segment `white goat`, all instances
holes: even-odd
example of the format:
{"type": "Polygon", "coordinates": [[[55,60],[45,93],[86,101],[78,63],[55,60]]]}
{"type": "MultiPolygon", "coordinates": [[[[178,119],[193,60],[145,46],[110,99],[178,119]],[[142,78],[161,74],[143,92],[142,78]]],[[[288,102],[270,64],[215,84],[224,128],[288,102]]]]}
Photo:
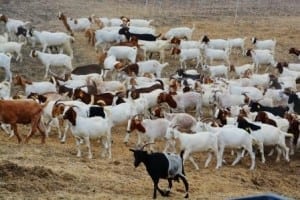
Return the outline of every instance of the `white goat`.
{"type": "Polygon", "coordinates": [[[262,91],[261,91],[257,88],[252,86],[246,87],[244,87],[238,86],[234,84],[230,84],[228,88],[230,94],[237,94],[241,95],[242,94],[246,94],[251,100],[256,101],[257,101],[263,98],[263,96],[262,91]]]}
{"type": "Polygon", "coordinates": [[[196,169],[196,170],[200,170],[198,166],[191,155],[190,154],[195,152],[199,152],[208,151],[208,157],[205,163],[205,168],[207,167],[211,160],[212,156],[212,152],[214,153],[216,157],[217,163],[219,163],[218,150],[218,135],[217,133],[207,132],[198,132],[194,134],[190,134],[183,132],[178,131],[175,126],[174,128],[169,127],[167,130],[166,137],[168,139],[179,139],[180,145],[180,150],[184,150],[183,159],[183,163],[188,157],[191,162],[192,162],[196,169]]]}
{"type": "Polygon", "coordinates": [[[201,53],[199,48],[181,49],[179,49],[175,47],[172,50],[172,55],[177,54],[175,55],[179,55],[179,59],[181,67],[182,68],[186,69],[187,68],[186,63],[186,61],[192,59],[196,59],[196,64],[195,68],[198,68],[200,63],[201,63],[202,58],[201,57],[201,53]]]}
{"type": "Polygon", "coordinates": [[[254,63],[252,64],[246,64],[239,66],[230,65],[230,72],[234,72],[238,77],[241,77],[247,70],[252,73],[253,73],[255,68],[255,64],[254,63]]]}
{"type": "Polygon", "coordinates": [[[57,32],[39,31],[33,30],[31,29],[28,33],[28,37],[34,37],[35,39],[35,41],[39,41],[41,43],[42,47],[42,52],[45,52],[47,48],[47,47],[54,46],[63,46],[68,49],[67,50],[70,55],[71,58],[73,58],[73,51],[71,47],[71,42],[73,42],[75,41],[74,37],[70,36],[65,33],[61,32],[57,32]]]}
{"type": "Polygon", "coordinates": [[[11,82],[9,81],[3,80],[5,81],[0,82],[0,98],[4,99],[8,99],[11,98],[11,82]]]}
{"type": "Polygon", "coordinates": [[[159,78],[161,77],[161,73],[164,68],[170,64],[168,62],[161,64],[159,61],[155,60],[146,60],[148,61],[143,61],[137,62],[137,64],[139,68],[139,75],[141,75],[145,73],[155,73],[157,78],[159,78]]]}
{"type": "Polygon", "coordinates": [[[0,35],[0,43],[3,43],[8,42],[8,34],[6,33],[2,34],[4,35],[0,35]]]}
{"type": "Polygon", "coordinates": [[[22,48],[22,46],[26,43],[22,42],[21,43],[15,42],[4,42],[6,43],[1,43],[0,48],[0,53],[13,53],[11,54],[15,53],[17,54],[16,61],[20,60],[21,62],[23,59],[23,57],[21,52],[22,48]]]}
{"type": "Polygon", "coordinates": [[[227,91],[225,92],[215,91],[214,100],[217,105],[222,108],[228,108],[232,106],[240,106],[249,103],[249,99],[246,95],[238,94],[231,94],[227,91]]]}
{"type": "Polygon", "coordinates": [[[218,65],[212,66],[204,65],[203,68],[204,71],[208,71],[211,76],[211,77],[224,76],[225,76],[226,79],[228,79],[228,73],[229,71],[227,66],[223,65],[218,65]]]}
{"type": "Polygon", "coordinates": [[[187,40],[191,40],[192,38],[193,31],[195,30],[195,25],[194,23],[192,28],[184,27],[178,27],[169,29],[169,31],[168,31],[164,34],[164,38],[168,39],[172,39],[174,37],[182,38],[186,38],[187,40]]]}
{"type": "Polygon", "coordinates": [[[242,55],[245,55],[246,51],[245,46],[245,42],[247,38],[248,37],[243,37],[245,38],[239,38],[227,39],[228,45],[231,51],[232,51],[232,48],[240,48],[242,52],[242,55]]]}
{"type": "Polygon", "coordinates": [[[154,21],[153,19],[149,20],[141,19],[130,19],[130,26],[143,27],[148,27],[152,26],[150,24],[154,21]]]}
{"type": "Polygon", "coordinates": [[[202,113],[201,108],[202,110],[202,94],[198,93],[199,92],[189,91],[191,92],[179,93],[175,95],[172,95],[168,93],[161,93],[158,97],[158,104],[161,103],[166,102],[172,109],[176,109],[179,112],[185,112],[187,108],[195,108],[196,112],[195,116],[198,117],[200,117],[202,113]]]}
{"type": "MultiPolygon", "coordinates": [[[[138,134],[137,146],[142,144],[142,142],[147,142],[154,143],[157,138],[161,138],[161,139],[165,138],[165,137],[170,121],[164,118],[160,118],[152,120],[153,119],[142,119],[137,115],[138,116],[134,116],[129,127],[130,127],[130,131],[132,131],[137,130],[138,134]]],[[[153,150],[151,143],[149,147],[151,151],[152,150],[153,150]]]]}
{"type": "Polygon", "coordinates": [[[48,81],[34,82],[31,81],[24,78],[19,75],[17,75],[13,77],[13,81],[14,85],[20,85],[24,88],[25,92],[26,97],[27,96],[31,93],[44,94],[42,93],[52,92],[56,92],[56,85],[48,81]]]}
{"type": "Polygon", "coordinates": [[[250,134],[246,131],[235,126],[231,125],[224,125],[226,126],[220,128],[218,127],[211,127],[210,125],[206,124],[204,125],[208,131],[217,132],[219,133],[218,136],[219,160],[218,158],[217,168],[221,167],[222,165],[224,149],[227,148],[233,148],[238,150],[236,159],[233,161],[232,166],[236,165],[241,159],[243,156],[243,152],[242,148],[248,152],[250,156],[251,160],[251,163],[250,170],[253,170],[255,167],[255,155],[253,152],[252,145],[256,143],[256,139],[250,134]]]}
{"type": "Polygon", "coordinates": [[[107,56],[112,56],[112,55],[116,57],[116,59],[128,59],[131,63],[135,63],[136,61],[137,51],[137,47],[121,46],[111,46],[107,52],[107,56]]]}
{"type": "Polygon", "coordinates": [[[144,56],[145,59],[149,59],[149,57],[147,53],[159,53],[160,61],[163,62],[164,62],[165,56],[165,49],[167,49],[168,48],[170,44],[168,40],[160,40],[152,41],[138,40],[138,43],[141,49],[143,50],[144,56]]]}
{"type": "Polygon", "coordinates": [[[58,15],[58,19],[62,21],[66,28],[71,34],[71,35],[75,34],[72,32],[78,32],[86,30],[88,28],[90,28],[92,19],[91,17],[87,18],[78,18],[76,19],[67,17],[61,12],[59,12],[58,15]]]}
{"type": "Polygon", "coordinates": [[[217,49],[224,50],[228,48],[229,48],[229,44],[227,40],[223,39],[209,39],[206,35],[204,36],[203,36],[202,40],[201,40],[203,44],[208,46],[209,48],[213,49],[217,49]]]}
{"type": "MultiPolygon", "coordinates": [[[[251,56],[254,64],[255,64],[256,69],[256,73],[257,73],[259,68],[261,64],[268,64],[274,67],[276,66],[276,63],[274,59],[274,55],[268,50],[262,50],[256,49],[258,50],[253,50],[249,49],[246,53],[247,56],[251,56]]],[[[264,71],[266,71],[270,68],[266,68],[266,70],[264,71]]]]}
{"type": "Polygon", "coordinates": [[[258,122],[249,122],[246,118],[242,118],[237,120],[239,128],[248,129],[250,130],[251,134],[255,139],[261,154],[261,157],[262,163],[265,163],[264,150],[264,145],[276,145],[276,146],[278,153],[276,160],[278,162],[280,159],[281,152],[285,156],[285,160],[289,163],[289,149],[286,145],[285,141],[285,137],[293,137],[293,135],[282,131],[277,127],[272,126],[272,125],[260,123],[258,122]]]}
{"type": "Polygon", "coordinates": [[[266,49],[272,51],[274,54],[275,52],[276,41],[275,39],[271,40],[272,39],[264,40],[259,40],[255,37],[251,38],[252,45],[253,43],[255,47],[257,49],[265,50],[263,49],[266,49]]]}
{"type": "Polygon", "coordinates": [[[2,21],[6,24],[6,28],[9,35],[10,39],[14,39],[15,37],[16,32],[17,34],[17,30],[19,26],[23,26],[23,27],[29,24],[30,23],[29,21],[25,22],[22,22],[24,21],[9,18],[3,14],[0,14],[0,21],[2,21]]]}
{"type": "Polygon", "coordinates": [[[3,67],[5,71],[5,80],[11,80],[12,76],[12,73],[10,69],[11,60],[12,56],[9,54],[0,53],[0,67],[3,67]]]}
{"type": "Polygon", "coordinates": [[[214,49],[208,48],[205,44],[204,49],[204,58],[203,60],[206,64],[208,59],[209,60],[211,65],[214,60],[221,60],[225,61],[228,65],[230,65],[229,56],[230,49],[228,47],[225,51],[220,49],[214,49]]]}
{"type": "Polygon", "coordinates": [[[107,76],[108,72],[111,72],[116,69],[119,69],[125,66],[121,63],[123,62],[117,61],[117,60],[115,56],[113,55],[110,56],[107,56],[104,61],[103,66],[104,64],[104,73],[103,77],[106,78],[106,77],[107,76]]]}
{"type": "MultiPolygon", "coordinates": [[[[105,29],[95,30],[95,39],[96,41],[95,46],[95,50],[98,51],[98,48],[103,44],[105,44],[105,46],[100,48],[103,50],[107,48],[107,44],[109,44],[113,42],[119,43],[121,41],[125,41],[124,35],[120,35],[118,32],[118,29],[110,30],[105,29]]],[[[120,27],[119,28],[120,30],[120,27]]]]}
{"type": "Polygon", "coordinates": [[[72,66],[72,59],[71,57],[64,54],[54,54],[44,53],[39,51],[33,50],[31,50],[30,55],[30,57],[37,57],[42,63],[45,66],[46,70],[44,78],[46,78],[48,75],[50,65],[51,66],[57,66],[55,67],[62,66],[68,68],[68,70],[72,71],[73,67],[72,66]]]}

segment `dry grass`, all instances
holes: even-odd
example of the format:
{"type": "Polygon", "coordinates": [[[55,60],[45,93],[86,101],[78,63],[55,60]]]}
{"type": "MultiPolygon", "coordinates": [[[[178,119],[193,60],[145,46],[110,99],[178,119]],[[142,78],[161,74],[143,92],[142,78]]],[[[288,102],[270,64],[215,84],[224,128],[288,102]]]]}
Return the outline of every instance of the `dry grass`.
{"type": "MultiPolygon", "coordinates": [[[[139,18],[154,18],[157,31],[163,33],[171,27],[185,25],[191,27],[194,22],[197,28],[192,38],[197,39],[206,34],[212,38],[247,37],[257,36],[259,38],[276,38],[277,42],[276,57],[277,61],[297,61],[294,57],[288,54],[288,48],[293,46],[300,47],[299,33],[300,27],[299,4],[292,0],[284,1],[275,0],[265,1],[251,1],[241,0],[237,23],[233,24],[234,18],[235,1],[231,0],[221,1],[166,1],[162,1],[161,6],[156,3],[160,1],[149,1],[149,5],[145,7],[140,1],[129,0],[109,1],[91,0],[84,3],[79,0],[49,1],[41,0],[23,1],[15,0],[1,0],[0,13],[4,13],[13,18],[31,20],[37,29],[65,31],[61,22],[57,20],[56,15],[60,9],[73,17],[89,16],[92,12],[99,16],[117,17],[123,15],[139,18]],[[16,4],[19,9],[18,14],[14,11],[16,4]]],[[[150,199],[152,194],[152,183],[143,166],[134,169],[132,156],[128,149],[122,142],[125,131],[125,125],[113,128],[113,160],[100,158],[100,150],[98,142],[93,142],[93,149],[94,159],[88,161],[85,147],[83,158],[77,158],[74,139],[69,137],[65,145],[58,143],[56,131],[49,137],[46,145],[40,145],[40,135],[35,136],[28,144],[16,145],[16,138],[8,139],[4,133],[0,135],[0,199],[150,199]]],[[[275,192],[296,199],[300,198],[299,186],[300,164],[300,156],[298,151],[295,156],[291,156],[291,163],[282,162],[275,163],[275,156],[267,157],[267,163],[263,166],[257,157],[257,167],[253,172],[249,171],[250,161],[247,157],[239,164],[234,167],[226,165],[218,171],[214,169],[215,161],[206,169],[195,170],[189,161],[186,162],[186,171],[190,186],[191,199],[228,199],[233,197],[266,192],[275,192]]],[[[26,46],[23,52],[24,56],[24,63],[12,62],[12,73],[21,73],[34,80],[42,80],[44,69],[38,61],[28,57],[30,47],[26,46]]],[[[87,42],[82,34],[76,34],[76,41],[74,45],[74,66],[96,62],[96,54],[93,49],[87,42]]],[[[167,60],[170,64],[162,75],[167,76],[179,67],[179,62],[167,55],[167,60]]],[[[171,199],[181,199],[183,194],[182,189],[182,183],[175,183],[171,199]]],[[[248,58],[236,54],[231,57],[231,63],[240,64],[251,62],[248,58]]],[[[206,155],[198,153],[195,157],[198,163],[203,166],[206,155]]],[[[230,162],[235,159],[227,152],[225,159],[230,162]]],[[[28,128],[23,126],[19,128],[24,135],[28,132],[28,128]]],[[[133,146],[136,139],[134,135],[129,146],[133,146]]],[[[160,149],[164,146],[162,141],[157,143],[160,149]]],[[[167,186],[163,180],[160,185],[167,186]]],[[[251,47],[249,40],[246,47],[251,47]]],[[[21,88],[14,88],[14,93],[21,88]]],[[[0,32],[4,27],[0,25],[0,32]]],[[[158,199],[162,199],[158,194],[158,199]]]]}

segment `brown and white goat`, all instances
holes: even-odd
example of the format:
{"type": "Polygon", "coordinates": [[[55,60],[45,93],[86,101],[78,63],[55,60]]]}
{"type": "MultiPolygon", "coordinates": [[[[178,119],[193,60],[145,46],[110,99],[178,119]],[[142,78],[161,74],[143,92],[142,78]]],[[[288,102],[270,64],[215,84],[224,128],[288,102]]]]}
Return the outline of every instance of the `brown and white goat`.
{"type": "Polygon", "coordinates": [[[299,60],[300,58],[300,50],[296,48],[293,47],[289,49],[289,54],[296,54],[294,55],[298,56],[299,60]]]}
{"type": "Polygon", "coordinates": [[[172,108],[175,109],[179,110],[181,112],[185,112],[187,108],[191,107],[196,108],[196,112],[195,116],[199,118],[202,113],[201,108],[202,110],[202,94],[196,92],[190,91],[192,92],[187,92],[174,95],[164,92],[160,93],[160,94],[157,99],[157,103],[159,104],[165,102],[172,108]]]}
{"type": "Polygon", "coordinates": [[[113,103],[117,104],[126,102],[119,96],[119,93],[115,94],[115,95],[109,92],[96,95],[92,95],[85,92],[79,88],[78,88],[74,90],[73,97],[74,100],[79,99],[83,102],[87,104],[91,104],[103,106],[104,105],[112,105],[113,103]],[[115,101],[117,102],[114,102],[115,101]]]}

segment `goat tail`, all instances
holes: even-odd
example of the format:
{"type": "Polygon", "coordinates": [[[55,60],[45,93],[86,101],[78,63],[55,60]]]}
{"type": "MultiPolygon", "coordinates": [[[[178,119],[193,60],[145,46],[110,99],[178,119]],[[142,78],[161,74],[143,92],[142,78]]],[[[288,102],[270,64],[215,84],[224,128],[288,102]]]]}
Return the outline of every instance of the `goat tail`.
{"type": "Polygon", "coordinates": [[[156,39],[160,37],[161,37],[162,33],[160,33],[156,36],[155,37],[156,39]]]}
{"type": "Polygon", "coordinates": [[[286,137],[294,138],[294,134],[285,132],[283,131],[279,131],[286,137]]]}

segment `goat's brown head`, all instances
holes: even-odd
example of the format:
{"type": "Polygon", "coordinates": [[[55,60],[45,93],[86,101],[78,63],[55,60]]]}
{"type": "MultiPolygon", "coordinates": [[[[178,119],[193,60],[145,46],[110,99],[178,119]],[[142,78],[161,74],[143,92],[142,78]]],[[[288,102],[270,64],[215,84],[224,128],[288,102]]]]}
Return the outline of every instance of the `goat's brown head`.
{"type": "Polygon", "coordinates": [[[8,17],[2,14],[0,14],[0,21],[4,21],[2,22],[7,23],[8,19],[8,17]]]}
{"type": "Polygon", "coordinates": [[[63,116],[63,119],[66,119],[70,121],[73,126],[76,126],[76,119],[77,115],[74,109],[72,108],[75,106],[71,106],[65,113],[63,116]]]}
{"type": "Polygon", "coordinates": [[[157,102],[158,104],[166,102],[171,108],[175,108],[177,107],[177,103],[176,102],[173,98],[171,94],[164,92],[163,92],[159,94],[157,98],[157,102]]]}
{"type": "Polygon", "coordinates": [[[294,54],[298,56],[300,55],[300,50],[297,49],[293,47],[289,49],[289,54],[294,54]]]}
{"type": "Polygon", "coordinates": [[[65,107],[66,106],[62,103],[55,102],[52,109],[52,117],[57,117],[63,114],[65,107]]]}
{"type": "Polygon", "coordinates": [[[28,80],[27,80],[21,76],[19,75],[15,75],[12,80],[13,84],[16,85],[20,85],[24,87],[25,87],[26,84],[32,84],[32,81],[28,80]]]}
{"type": "Polygon", "coordinates": [[[173,47],[171,51],[171,55],[176,55],[180,54],[181,50],[179,48],[173,47]]]}
{"type": "Polygon", "coordinates": [[[173,37],[170,42],[171,44],[180,45],[181,41],[179,38],[175,37],[173,37]]]}
{"type": "Polygon", "coordinates": [[[138,130],[140,132],[144,133],[146,132],[145,128],[142,124],[143,119],[141,115],[136,115],[132,118],[130,126],[130,131],[138,130]]]}

